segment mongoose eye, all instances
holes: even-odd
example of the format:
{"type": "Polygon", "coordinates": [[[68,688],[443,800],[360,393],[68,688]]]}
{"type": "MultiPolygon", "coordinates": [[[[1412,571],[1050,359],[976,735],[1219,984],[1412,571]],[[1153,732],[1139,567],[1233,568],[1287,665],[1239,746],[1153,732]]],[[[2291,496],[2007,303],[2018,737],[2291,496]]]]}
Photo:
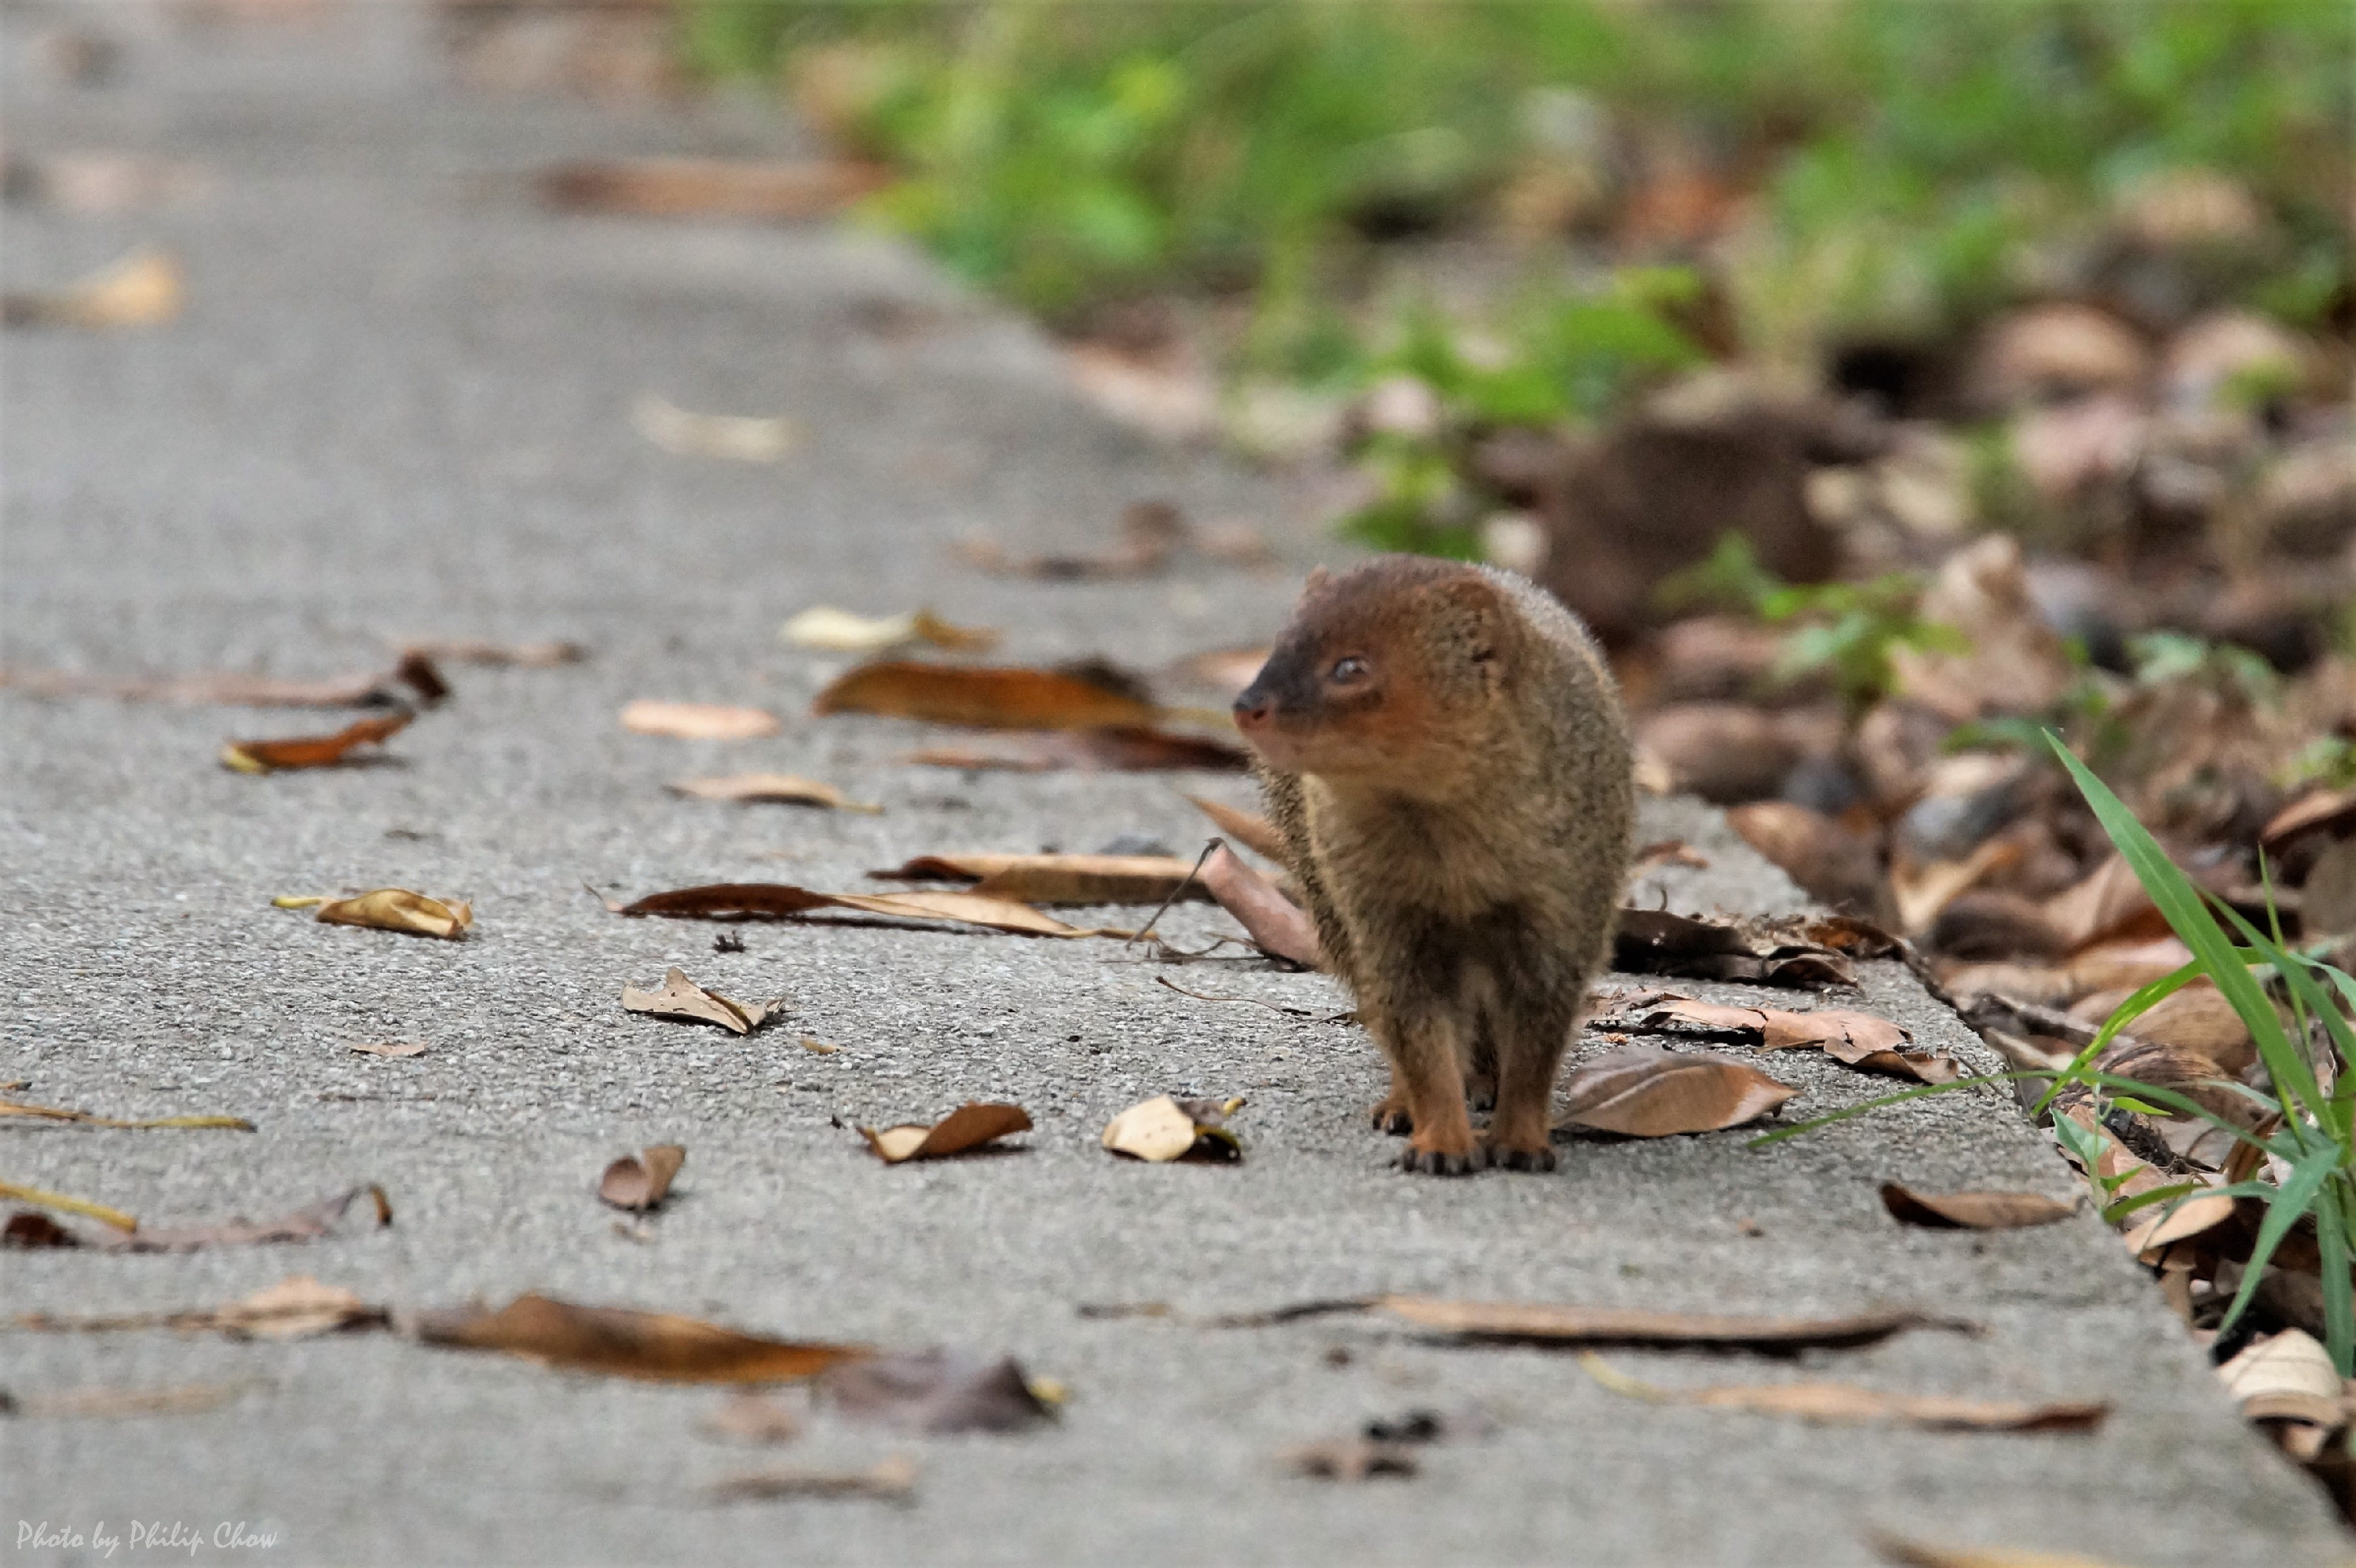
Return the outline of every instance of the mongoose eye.
{"type": "Polygon", "coordinates": [[[1329,679],[1337,684],[1349,684],[1364,678],[1369,672],[1367,663],[1361,657],[1351,656],[1337,660],[1329,671],[1329,679]]]}

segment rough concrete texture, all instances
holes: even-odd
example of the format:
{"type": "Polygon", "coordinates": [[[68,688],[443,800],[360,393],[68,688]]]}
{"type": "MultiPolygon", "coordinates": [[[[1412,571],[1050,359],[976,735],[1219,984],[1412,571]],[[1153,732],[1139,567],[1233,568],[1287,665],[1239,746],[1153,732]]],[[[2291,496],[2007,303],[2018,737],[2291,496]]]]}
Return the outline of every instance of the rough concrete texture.
{"type": "MultiPolygon", "coordinates": [[[[846,229],[588,219],[538,210],[521,176],[557,155],[790,147],[792,133],[749,106],[659,112],[449,96],[412,12],[377,5],[303,27],[138,31],[122,86],[72,92],[44,83],[21,45],[40,14],[11,13],[10,153],[112,149],[198,161],[210,187],[185,204],[110,219],[12,209],[5,265],[12,288],[68,278],[142,240],[178,251],[192,283],[185,318],[144,333],[11,332],[5,343],[5,652],[10,666],[324,674],[370,666],[404,635],[583,639],[595,657],[570,669],[455,671],[456,699],[397,740],[395,765],[249,779],[213,765],[225,736],[310,731],[314,716],[1,695],[0,917],[8,934],[1,1076],[32,1100],[130,1116],[230,1112],[257,1133],[0,1128],[0,1176],[123,1206],[152,1224],[279,1213],[358,1179],[386,1184],[398,1223],[316,1243],[156,1256],[8,1253],[0,1272],[8,1313],[195,1307],[303,1272],[404,1306],[543,1291],[803,1336],[1009,1353],[1072,1391],[1057,1424],[1024,1437],[907,1438],[820,1417],[798,1445],[763,1455],[694,1435],[719,1393],[572,1375],[371,1334],[273,1346],[190,1336],[0,1334],[0,1383],[15,1394],[235,1381],[246,1392],[211,1413],[0,1422],[0,1534],[244,1523],[272,1563],[1866,1563],[1875,1530],[1936,1541],[2075,1550],[2124,1563],[2325,1563],[2347,1552],[2319,1497],[2246,1432],[2150,1286],[2097,1221],[1987,1236],[1899,1229],[1876,1202],[1878,1181],[2071,1192],[2071,1179],[2001,1093],[1942,1097],[1757,1153],[1738,1136],[1562,1144],[1556,1175],[1410,1179],[1363,1121],[1381,1072],[1355,1029],[1175,996],[1153,983],[1328,1008],[1331,982],[1246,965],[1154,965],[1116,945],[828,924],[744,927],[744,953],[714,954],[712,926],[612,918],[584,893],[759,879],[840,888],[919,851],[1094,847],[1129,832],[1189,849],[1205,830],[1166,776],[965,774],[905,765],[917,726],[802,715],[829,663],[773,641],[784,615],[819,602],[1005,627],[1014,659],[1108,654],[1139,667],[1267,635],[1326,540],[1270,481],[1124,435],[1078,406],[1036,334],[957,292],[908,251],[846,229]],[[1788,1314],[1915,1304],[1987,1325],[1784,1361],[1615,1353],[1614,1365],[1665,1383],[1835,1376],[1890,1390],[2115,1400],[2099,1435],[1974,1436],[1833,1427],[1630,1401],[1542,1350],[1452,1348],[1361,1318],[1233,1331],[1076,1316],[1081,1303],[1159,1301],[1216,1310],[1372,1291],[1788,1314]],[[988,580],[955,564],[949,541],[979,527],[1031,548],[1092,542],[1139,496],[1267,523],[1284,565],[1258,575],[1187,560],[1163,579],[1093,586],[988,580]],[[1272,1456],[1381,1414],[1478,1404],[1496,1432],[1429,1451],[1420,1478],[1342,1487],[1282,1475],[1272,1456]],[[1096,1147],[1113,1112],[1170,1090],[1248,1096],[1241,1168],[1143,1168],[1096,1147]],[[931,1116],[970,1096],[1018,1100],[1038,1121],[1023,1153],[886,1169],[841,1125],[931,1116]],[[626,411],[642,390],[698,409],[791,413],[808,440],[776,467],[671,457],[634,435],[626,411]],[[318,925],[271,897],[392,884],[474,898],[480,923],[463,945],[318,925]],[[905,1450],[922,1465],[916,1500],[715,1505],[702,1488],[759,1463],[850,1467],[905,1450]],[[623,1014],[617,993],[675,965],[735,996],[787,997],[787,1022],[749,1040],[623,1014]],[[666,778],[758,768],[814,774],[887,808],[877,817],[677,800],[666,778]],[[724,746],[623,734],[616,710],[641,696],[758,703],[787,717],[780,737],[724,746]],[[665,1139],[691,1150],[675,1200],[634,1237],[590,1193],[607,1158],[665,1139]],[[415,1060],[355,1055],[352,1041],[417,1039],[415,1060]]],[[[1797,895],[1697,806],[1651,807],[1646,836],[1684,835],[1712,864],[1653,879],[1672,905],[1791,908],[1797,895]]],[[[1864,1001],[1981,1064],[1979,1047],[1893,965],[1872,967],[1864,1001]]],[[[1890,1088],[1804,1053],[1766,1061],[1817,1113],[1890,1088]]],[[[1165,923],[1188,943],[1226,926],[1196,905],[1165,923]]],[[[20,1544],[25,1561],[93,1561],[98,1551],[20,1544]]]]}

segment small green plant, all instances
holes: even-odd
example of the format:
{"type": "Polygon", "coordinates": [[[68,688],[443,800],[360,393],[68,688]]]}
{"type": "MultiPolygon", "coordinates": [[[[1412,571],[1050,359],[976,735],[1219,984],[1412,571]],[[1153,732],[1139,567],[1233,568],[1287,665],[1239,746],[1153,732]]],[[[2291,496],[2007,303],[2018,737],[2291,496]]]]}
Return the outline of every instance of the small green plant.
{"type": "MultiPolygon", "coordinates": [[[[2081,1083],[2096,1093],[2098,1112],[2106,1104],[2139,1111],[2160,1110],[2203,1120],[2266,1157],[2280,1180],[2254,1179],[2215,1187],[2192,1182],[2171,1184],[2107,1204],[2104,1216],[2114,1222],[2145,1208],[2212,1195],[2252,1200],[2264,1205],[2264,1218],[2221,1328],[2232,1328],[2247,1310],[2268,1264],[2297,1226],[2311,1224],[2319,1253],[2327,1348],[2343,1378],[2356,1371],[2356,1292],[2351,1292],[2351,1260],[2356,1250],[2356,1078],[2348,1069],[2356,1059],[2356,978],[2315,955],[2292,948],[2193,885],[2120,799],[2050,731],[2045,740],[2159,912],[2193,955],[2189,964],[2130,995],[2067,1067],[2056,1072],[1995,1075],[1901,1093],[1752,1140],[1753,1148],[1904,1099],[2014,1078],[2051,1080],[2035,1110],[2042,1115],[2063,1086],[2081,1083]],[[2255,1129],[2217,1114],[2173,1089],[2101,1072],[2093,1065],[2136,1019],[2187,985],[2203,977],[2214,985],[2251,1035],[2270,1084],[2265,1092],[2231,1081],[2219,1085],[2250,1101],[2259,1113],[2255,1129]]],[[[2055,1116],[2054,1133],[2091,1171],[2098,1168],[2100,1140],[2067,1116],[2055,1116]]],[[[2104,1181],[2105,1196],[2116,1193],[2117,1181],[2104,1181]]]]}

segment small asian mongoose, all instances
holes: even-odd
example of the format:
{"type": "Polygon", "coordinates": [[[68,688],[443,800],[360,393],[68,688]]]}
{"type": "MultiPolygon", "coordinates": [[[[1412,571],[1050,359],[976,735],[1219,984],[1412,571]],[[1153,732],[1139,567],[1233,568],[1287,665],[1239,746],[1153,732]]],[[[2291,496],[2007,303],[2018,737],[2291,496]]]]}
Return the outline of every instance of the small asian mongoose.
{"type": "Polygon", "coordinates": [[[1456,1175],[1487,1165],[1549,1170],[1552,1087],[1591,981],[1604,967],[1633,840],[1633,791],[1630,741],[1614,682],[1588,632],[1557,600],[1515,574],[1426,558],[1384,557],[1335,577],[1318,571],[1262,669],[1234,706],[1240,731],[1257,753],[1269,810],[1327,956],[1393,1068],[1391,1090],[1372,1112],[1378,1127],[1413,1134],[1400,1163],[1409,1170],[1456,1175]],[[1467,1090],[1495,1107],[1487,1133],[1477,1141],[1467,1113],[1467,1090]]]}

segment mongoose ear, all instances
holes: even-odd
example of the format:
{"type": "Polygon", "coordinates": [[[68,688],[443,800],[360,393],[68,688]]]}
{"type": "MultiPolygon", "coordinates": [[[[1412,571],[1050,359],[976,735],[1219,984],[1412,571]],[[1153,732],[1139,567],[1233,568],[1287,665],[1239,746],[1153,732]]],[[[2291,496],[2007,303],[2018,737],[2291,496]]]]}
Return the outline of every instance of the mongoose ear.
{"type": "Polygon", "coordinates": [[[1332,580],[1331,572],[1323,564],[1312,569],[1304,581],[1302,595],[1303,600],[1318,595],[1328,587],[1332,580]]]}
{"type": "Polygon", "coordinates": [[[1434,596],[1446,622],[1451,623],[1475,665],[1491,666],[1505,653],[1507,637],[1508,607],[1495,585],[1485,577],[1470,571],[1435,585],[1434,596]]]}

